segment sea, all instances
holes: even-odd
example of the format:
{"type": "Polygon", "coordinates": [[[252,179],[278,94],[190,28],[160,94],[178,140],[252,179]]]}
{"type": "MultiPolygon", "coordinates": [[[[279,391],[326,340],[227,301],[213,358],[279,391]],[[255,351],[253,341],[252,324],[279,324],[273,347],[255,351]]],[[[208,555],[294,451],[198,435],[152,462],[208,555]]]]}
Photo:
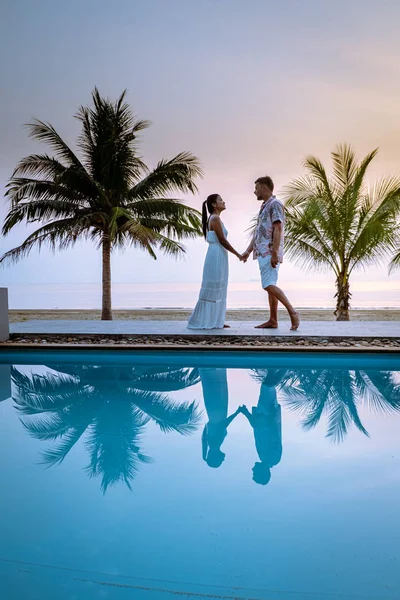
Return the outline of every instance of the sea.
{"type": "MultiPolygon", "coordinates": [[[[8,285],[9,295],[9,308],[14,309],[97,309],[101,307],[101,283],[42,283],[40,284],[12,284],[8,285]]],[[[190,309],[196,304],[199,291],[199,283],[113,283],[112,290],[113,309],[154,309],[158,308],[179,309],[190,309]]],[[[357,309],[400,308],[400,281],[392,281],[389,285],[378,282],[374,285],[355,284],[352,289],[352,308],[357,309]]],[[[330,309],[334,307],[334,287],[324,284],[313,284],[297,282],[285,282],[285,291],[294,305],[300,308],[330,309]]],[[[266,295],[257,280],[246,282],[230,282],[228,294],[228,309],[256,309],[266,307],[266,295]]]]}

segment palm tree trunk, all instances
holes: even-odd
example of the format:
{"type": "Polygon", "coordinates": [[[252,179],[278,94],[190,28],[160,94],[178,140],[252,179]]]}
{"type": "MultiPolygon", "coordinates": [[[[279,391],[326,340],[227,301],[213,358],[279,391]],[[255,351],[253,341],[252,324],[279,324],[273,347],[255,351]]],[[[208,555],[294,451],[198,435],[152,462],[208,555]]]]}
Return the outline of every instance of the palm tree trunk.
{"type": "Polygon", "coordinates": [[[112,320],[111,286],[111,242],[108,234],[103,234],[102,247],[102,313],[101,320],[112,320]]]}
{"type": "Polygon", "coordinates": [[[336,307],[335,313],[337,321],[350,321],[350,301],[351,295],[349,289],[348,273],[342,271],[337,278],[336,282],[337,292],[334,298],[337,298],[336,307]]]}

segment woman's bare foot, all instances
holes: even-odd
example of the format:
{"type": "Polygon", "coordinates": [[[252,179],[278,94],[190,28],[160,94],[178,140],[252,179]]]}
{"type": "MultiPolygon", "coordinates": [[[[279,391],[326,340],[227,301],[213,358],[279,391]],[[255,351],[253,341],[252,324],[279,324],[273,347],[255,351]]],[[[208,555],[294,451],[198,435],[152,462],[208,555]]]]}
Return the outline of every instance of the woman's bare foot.
{"type": "Polygon", "coordinates": [[[278,327],[278,323],[274,321],[268,320],[268,321],[262,324],[255,326],[255,328],[260,329],[277,329],[278,327]]]}
{"type": "Polygon", "coordinates": [[[290,315],[291,321],[291,326],[290,331],[297,331],[298,327],[299,329],[300,322],[299,313],[297,312],[295,312],[290,315]]]}
{"type": "Polygon", "coordinates": [[[230,328],[230,326],[226,324],[225,323],[224,328],[230,328]]]}

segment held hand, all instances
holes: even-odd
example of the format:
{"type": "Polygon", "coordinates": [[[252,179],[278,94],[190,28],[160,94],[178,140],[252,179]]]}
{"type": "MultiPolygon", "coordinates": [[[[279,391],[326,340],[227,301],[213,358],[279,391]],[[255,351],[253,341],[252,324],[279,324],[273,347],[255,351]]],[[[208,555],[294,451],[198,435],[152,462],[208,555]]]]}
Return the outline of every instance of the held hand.
{"type": "Polygon", "coordinates": [[[271,256],[271,266],[274,268],[276,268],[279,262],[278,254],[277,252],[273,250],[271,256]]]}
{"type": "Polygon", "coordinates": [[[245,263],[247,262],[249,256],[249,252],[245,251],[247,252],[244,252],[241,256],[241,261],[245,263]]]}

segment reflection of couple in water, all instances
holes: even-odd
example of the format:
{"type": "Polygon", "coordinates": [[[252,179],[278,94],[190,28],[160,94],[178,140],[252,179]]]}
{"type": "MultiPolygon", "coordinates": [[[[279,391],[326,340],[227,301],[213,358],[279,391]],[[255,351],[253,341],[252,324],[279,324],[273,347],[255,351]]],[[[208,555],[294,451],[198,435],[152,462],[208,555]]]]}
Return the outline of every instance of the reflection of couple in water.
{"type": "Polygon", "coordinates": [[[275,369],[256,372],[256,378],[262,382],[257,406],[252,407],[251,411],[244,405],[239,407],[232,415],[228,416],[228,389],[226,368],[209,368],[205,369],[199,369],[208,421],[204,429],[202,438],[203,458],[211,468],[219,468],[226,457],[221,447],[227,434],[228,426],[240,413],[244,415],[253,429],[256,450],[260,460],[253,465],[253,481],[265,486],[270,480],[271,476],[271,469],[281,461],[282,449],[281,409],[277,401],[276,387],[282,379],[284,372],[275,369]]]}

